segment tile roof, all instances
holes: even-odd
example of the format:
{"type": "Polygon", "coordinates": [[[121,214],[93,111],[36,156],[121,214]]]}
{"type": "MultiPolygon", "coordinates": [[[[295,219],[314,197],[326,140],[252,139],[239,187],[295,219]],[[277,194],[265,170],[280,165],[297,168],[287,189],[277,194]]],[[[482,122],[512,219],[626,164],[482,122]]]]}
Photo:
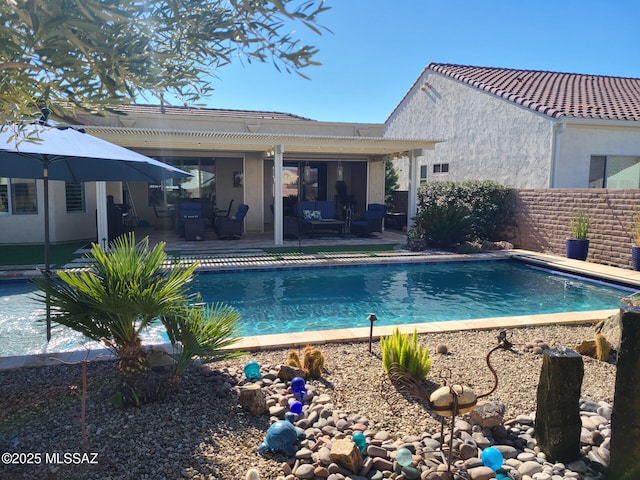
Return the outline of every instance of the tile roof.
{"type": "Polygon", "coordinates": [[[219,109],[183,106],[132,104],[119,106],[118,110],[124,113],[139,114],[168,115],[184,115],[223,118],[239,118],[259,120],[265,119],[315,121],[311,119],[287,113],[262,111],[219,109]]]}
{"type": "Polygon", "coordinates": [[[554,118],[567,117],[590,118],[621,120],[640,120],[640,79],[596,75],[527,70],[431,63],[425,68],[458,80],[554,118]]]}

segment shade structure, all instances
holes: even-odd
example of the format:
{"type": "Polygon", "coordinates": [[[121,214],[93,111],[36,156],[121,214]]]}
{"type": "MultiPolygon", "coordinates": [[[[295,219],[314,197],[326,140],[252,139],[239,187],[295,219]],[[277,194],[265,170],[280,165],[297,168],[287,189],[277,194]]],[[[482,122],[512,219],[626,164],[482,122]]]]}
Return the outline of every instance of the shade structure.
{"type": "MultiPolygon", "coordinates": [[[[153,182],[160,182],[167,179],[192,176],[186,172],[164,163],[85,133],[80,129],[64,126],[50,125],[42,120],[38,123],[26,125],[6,125],[0,127],[0,177],[44,179],[44,237],[45,275],[50,273],[49,250],[49,195],[48,180],[56,180],[74,182],[130,181],[153,182]]],[[[50,340],[50,315],[47,307],[47,339],[50,340]]]]}

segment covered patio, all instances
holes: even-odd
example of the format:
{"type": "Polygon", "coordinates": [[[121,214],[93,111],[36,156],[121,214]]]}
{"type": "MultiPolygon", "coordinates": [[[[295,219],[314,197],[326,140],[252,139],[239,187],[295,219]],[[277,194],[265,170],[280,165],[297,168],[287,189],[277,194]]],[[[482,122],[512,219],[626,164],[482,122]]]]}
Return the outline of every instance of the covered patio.
{"type": "Polygon", "coordinates": [[[284,218],[296,214],[295,205],[301,201],[320,201],[335,202],[336,220],[347,207],[354,218],[362,217],[370,204],[385,204],[385,160],[406,156],[411,162],[407,215],[409,219],[415,216],[419,158],[438,142],[434,140],[386,138],[381,124],[355,124],[315,121],[289,114],[279,113],[132,105],[122,108],[126,115],[99,117],[81,114],[74,121],[82,123],[88,133],[147,155],[192,173],[191,179],[154,185],[134,184],[107,187],[108,193],[116,196],[116,203],[132,202],[135,218],[169,235],[175,218],[168,220],[180,200],[185,198],[202,202],[208,212],[232,210],[228,215],[233,215],[240,204],[247,204],[249,209],[243,223],[242,238],[269,238],[271,245],[285,245],[289,243],[284,234],[284,218]]]}
{"type": "MultiPolygon", "coordinates": [[[[245,234],[238,240],[218,240],[212,230],[207,230],[204,238],[199,241],[188,241],[178,235],[173,231],[159,230],[152,227],[138,227],[133,230],[137,240],[148,236],[152,246],[160,242],[166,242],[166,252],[179,252],[181,256],[200,253],[215,254],[229,254],[233,252],[249,254],[263,251],[264,248],[274,247],[273,232],[251,233],[245,234]]],[[[329,235],[325,236],[302,236],[298,239],[285,239],[281,246],[295,252],[301,248],[314,246],[318,247],[327,246],[332,247],[338,245],[346,250],[351,246],[367,246],[371,247],[380,246],[386,248],[390,245],[394,245],[396,249],[401,250],[406,247],[406,232],[386,229],[383,233],[378,233],[374,236],[366,237],[352,236],[338,237],[329,235]]]]}

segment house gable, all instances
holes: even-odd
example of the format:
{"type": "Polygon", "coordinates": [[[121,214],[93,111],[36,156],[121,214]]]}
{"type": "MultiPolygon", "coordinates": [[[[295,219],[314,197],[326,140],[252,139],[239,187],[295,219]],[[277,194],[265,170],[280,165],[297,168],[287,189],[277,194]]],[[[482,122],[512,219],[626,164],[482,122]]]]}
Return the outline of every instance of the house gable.
{"type": "Polygon", "coordinates": [[[571,73],[469,66],[431,63],[427,69],[447,76],[553,118],[567,117],[618,120],[640,120],[640,79],[571,73]]]}
{"type": "Polygon", "coordinates": [[[436,149],[425,156],[423,166],[429,180],[461,180],[492,179],[509,186],[529,188],[562,187],[584,188],[590,185],[591,160],[594,155],[639,157],[640,148],[640,79],[568,73],[431,63],[423,71],[385,122],[385,135],[404,137],[418,136],[445,139],[436,149]],[[436,173],[436,165],[446,163],[446,173],[436,173]]]}

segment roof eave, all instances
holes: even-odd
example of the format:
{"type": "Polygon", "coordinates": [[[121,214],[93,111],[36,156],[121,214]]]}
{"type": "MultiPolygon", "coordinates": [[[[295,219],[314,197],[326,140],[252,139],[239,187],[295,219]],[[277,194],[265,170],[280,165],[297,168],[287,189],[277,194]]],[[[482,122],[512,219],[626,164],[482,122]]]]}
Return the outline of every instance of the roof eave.
{"type": "Polygon", "coordinates": [[[281,134],[242,132],[223,132],[133,128],[86,126],[85,129],[88,133],[128,148],[166,148],[170,146],[176,150],[265,152],[271,150],[274,145],[284,144],[286,152],[299,153],[316,153],[386,155],[396,154],[412,150],[431,149],[443,140],[409,139],[377,137],[337,136],[281,134]]]}

